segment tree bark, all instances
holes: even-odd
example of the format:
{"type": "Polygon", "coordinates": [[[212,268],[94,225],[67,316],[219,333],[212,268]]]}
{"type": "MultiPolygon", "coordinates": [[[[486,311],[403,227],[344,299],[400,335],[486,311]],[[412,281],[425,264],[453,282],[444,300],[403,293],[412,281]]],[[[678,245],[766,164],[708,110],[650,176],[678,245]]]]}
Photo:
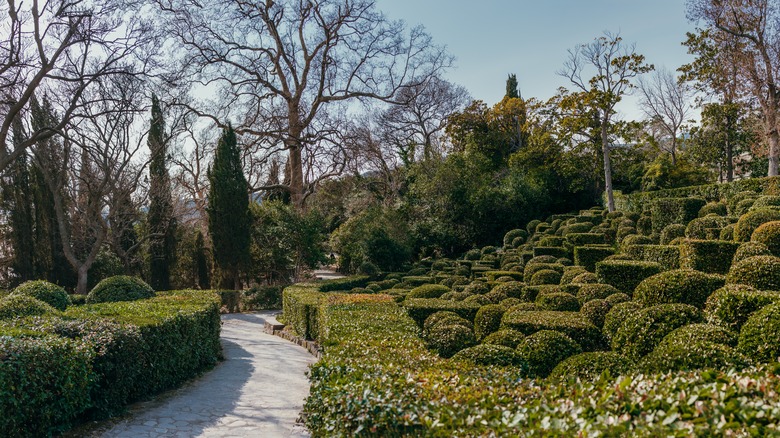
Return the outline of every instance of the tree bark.
{"type": "Polygon", "coordinates": [[[607,121],[602,120],[601,135],[603,158],[604,165],[605,187],[605,191],[607,195],[607,202],[608,212],[615,212],[615,206],[612,188],[611,163],[610,162],[610,148],[608,140],[607,121]]]}

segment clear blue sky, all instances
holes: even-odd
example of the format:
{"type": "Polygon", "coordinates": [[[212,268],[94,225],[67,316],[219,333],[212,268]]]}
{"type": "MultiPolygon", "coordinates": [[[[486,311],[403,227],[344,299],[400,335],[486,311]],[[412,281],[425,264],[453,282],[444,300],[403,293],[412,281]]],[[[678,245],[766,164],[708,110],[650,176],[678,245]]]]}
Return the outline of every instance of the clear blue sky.
{"type": "MultiPolygon", "coordinates": [[[[447,75],[448,79],[467,88],[475,99],[480,99],[491,105],[503,97],[507,73],[516,73],[523,98],[534,97],[545,100],[555,94],[558,87],[568,85],[565,78],[557,75],[567,57],[567,50],[580,43],[588,43],[607,30],[620,33],[626,43],[636,43],[636,52],[645,55],[647,62],[673,70],[692,59],[682,44],[686,31],[693,31],[694,25],[686,20],[684,0],[484,0],[480,1],[450,0],[377,0],[377,7],[391,19],[402,19],[412,26],[422,24],[438,44],[446,45],[450,53],[457,57],[456,68],[447,75]]],[[[629,118],[640,118],[635,98],[628,98],[620,110],[629,118]]]]}

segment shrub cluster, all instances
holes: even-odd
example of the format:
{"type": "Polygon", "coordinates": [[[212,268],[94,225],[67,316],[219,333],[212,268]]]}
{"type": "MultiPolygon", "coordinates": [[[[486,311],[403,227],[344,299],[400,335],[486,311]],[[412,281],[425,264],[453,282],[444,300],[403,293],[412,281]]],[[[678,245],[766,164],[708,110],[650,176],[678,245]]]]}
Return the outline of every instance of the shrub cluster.
{"type": "Polygon", "coordinates": [[[592,381],[600,377],[605,374],[615,377],[619,376],[627,372],[631,369],[631,363],[623,356],[615,352],[609,351],[598,351],[596,352],[587,352],[572,356],[559,363],[553,370],[549,377],[552,379],[559,379],[563,380],[574,379],[579,379],[585,381],[592,381]]]}
{"type": "Polygon", "coordinates": [[[562,360],[582,352],[581,347],[573,340],[562,332],[550,330],[540,330],[526,337],[517,348],[523,360],[527,362],[530,375],[538,377],[547,377],[550,373],[562,360]]]}
{"type": "Polygon", "coordinates": [[[702,308],[709,295],[724,285],[725,280],[722,276],[686,269],[662,272],[644,280],[635,288],[633,298],[646,306],[653,306],[659,304],[678,303],[689,304],[698,308],[702,308]]]}
{"type": "Polygon", "coordinates": [[[41,280],[35,281],[28,281],[18,286],[13,290],[12,295],[25,295],[37,299],[46,303],[58,310],[63,311],[72,303],[66,291],[61,287],[55,284],[41,280]]]}
{"type": "Polygon", "coordinates": [[[708,321],[738,332],[751,314],[769,304],[780,302],[780,292],[772,291],[760,291],[752,287],[741,284],[729,284],[717,290],[707,299],[704,310],[706,317],[708,321]]]}
{"type": "Polygon", "coordinates": [[[726,282],[730,284],[743,284],[751,286],[761,290],[780,290],[780,258],[773,256],[755,256],[740,261],[732,266],[726,278],[726,282]]]}
{"type": "Polygon", "coordinates": [[[440,298],[444,294],[451,291],[447,286],[436,284],[426,284],[414,288],[407,294],[407,298],[440,298]]]}
{"type": "Polygon", "coordinates": [[[574,260],[575,264],[583,267],[590,272],[595,272],[596,266],[597,263],[614,254],[615,250],[609,246],[605,245],[603,246],[576,246],[574,249],[574,260]]]}
{"type": "Polygon", "coordinates": [[[481,340],[499,329],[501,322],[501,318],[506,311],[505,307],[499,304],[489,304],[481,307],[476,313],[474,321],[474,330],[477,340],[481,340]]]}
{"type": "Polygon", "coordinates": [[[480,344],[461,350],[452,356],[452,360],[463,361],[467,361],[476,365],[514,366],[519,367],[527,366],[523,357],[513,348],[501,345],[487,344],[480,344]]]}
{"type": "Polygon", "coordinates": [[[702,312],[695,307],[685,304],[663,304],[645,308],[627,316],[611,340],[613,349],[623,354],[632,361],[637,361],[652,351],[666,335],[678,327],[702,321],[702,312]]]}
{"type": "Polygon", "coordinates": [[[596,274],[600,283],[610,284],[622,292],[632,296],[634,290],[644,279],[661,272],[661,266],[657,263],[651,262],[620,260],[608,260],[597,263],[596,268],[596,274]]]}
{"type": "Polygon", "coordinates": [[[25,295],[10,295],[0,299],[0,320],[15,318],[19,317],[34,316],[57,312],[57,310],[48,304],[35,298],[25,295]]]}
{"type": "Polygon", "coordinates": [[[525,337],[525,335],[519,331],[508,329],[502,329],[490,334],[482,340],[482,344],[499,345],[515,349],[525,337]]]}
{"type": "Polygon", "coordinates": [[[689,239],[682,242],[680,246],[680,267],[684,269],[690,269],[710,273],[725,274],[729,271],[735,253],[740,245],[734,242],[715,240],[693,240],[689,239]]]}
{"type": "Polygon", "coordinates": [[[526,335],[530,335],[541,330],[550,330],[559,331],[567,335],[577,342],[585,351],[594,351],[604,347],[605,343],[600,330],[581,314],[577,312],[553,311],[528,311],[516,309],[509,309],[502,319],[502,327],[516,330],[526,335]]]}
{"type": "Polygon", "coordinates": [[[108,302],[133,301],[154,297],[154,290],[140,278],[129,276],[113,276],[102,280],[91,290],[87,296],[86,302],[90,304],[108,302]]]}
{"type": "Polygon", "coordinates": [[[754,231],[761,225],[768,222],[776,221],[780,221],[780,210],[768,208],[761,208],[756,210],[752,210],[742,215],[736,224],[734,231],[734,239],[739,242],[749,241],[754,231]]]}
{"type": "Polygon", "coordinates": [[[766,306],[752,314],[743,325],[740,332],[738,343],[738,351],[756,362],[771,362],[780,360],[780,345],[777,341],[780,337],[780,303],[774,303],[766,306]]]}
{"type": "Polygon", "coordinates": [[[536,298],[535,302],[538,309],[542,310],[557,311],[567,311],[576,312],[580,310],[580,304],[576,297],[571,294],[564,292],[556,292],[552,293],[539,294],[536,298]]]}

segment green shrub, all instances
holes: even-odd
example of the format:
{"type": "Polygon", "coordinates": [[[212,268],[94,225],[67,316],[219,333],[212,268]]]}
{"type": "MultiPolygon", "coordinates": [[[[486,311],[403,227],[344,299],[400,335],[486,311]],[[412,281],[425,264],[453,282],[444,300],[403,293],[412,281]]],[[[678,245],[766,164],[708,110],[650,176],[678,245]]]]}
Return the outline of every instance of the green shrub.
{"type": "Polygon", "coordinates": [[[464,301],[453,301],[438,299],[406,299],[402,304],[412,319],[422,328],[426,319],[431,315],[437,312],[447,310],[453,312],[469,321],[473,321],[476,314],[481,306],[477,303],[473,303],[464,301]]]}
{"type": "Polygon", "coordinates": [[[473,294],[464,298],[463,301],[465,303],[472,304],[476,304],[480,306],[490,305],[492,302],[490,298],[486,297],[486,295],[473,294]]]}
{"type": "Polygon", "coordinates": [[[714,240],[689,240],[682,241],[680,248],[680,266],[684,269],[691,269],[709,273],[726,274],[729,270],[735,254],[740,244],[733,242],[714,240]]]}
{"type": "Polygon", "coordinates": [[[521,229],[513,229],[508,232],[504,235],[503,242],[504,245],[511,245],[515,247],[519,246],[515,244],[516,240],[521,245],[528,236],[528,231],[521,229]],[[518,241],[517,240],[518,238],[523,239],[518,241]]]}
{"type": "Polygon", "coordinates": [[[737,350],[746,356],[757,362],[771,362],[778,361],[780,357],[780,344],[777,339],[780,339],[780,303],[774,303],[766,306],[752,314],[743,325],[740,332],[738,343],[737,350]]]}
{"type": "Polygon", "coordinates": [[[746,213],[741,216],[736,224],[734,231],[734,240],[740,242],[749,241],[753,233],[759,226],[767,222],[780,221],[780,211],[768,208],[760,208],[762,209],[753,210],[746,213]]]}
{"type": "Polygon", "coordinates": [[[735,215],[740,216],[745,214],[751,210],[757,198],[746,198],[737,203],[734,213],[735,215]]]}
{"type": "Polygon", "coordinates": [[[638,234],[632,234],[625,237],[621,240],[621,247],[636,245],[649,245],[653,243],[652,239],[646,236],[638,234]]]}
{"type": "Polygon", "coordinates": [[[603,299],[620,292],[615,287],[607,284],[601,284],[598,283],[594,284],[587,284],[581,285],[576,295],[577,298],[582,305],[590,301],[596,299],[603,299]]]}
{"type": "Polygon", "coordinates": [[[477,344],[473,331],[469,328],[459,325],[436,324],[430,329],[426,338],[428,346],[442,357],[449,358],[459,351],[477,344]]]}
{"type": "Polygon", "coordinates": [[[773,256],[754,256],[741,261],[732,266],[725,281],[729,284],[745,284],[761,290],[780,290],[780,258],[773,256]]]}
{"type": "Polygon", "coordinates": [[[518,298],[514,298],[510,297],[503,300],[501,300],[499,304],[503,306],[508,309],[509,308],[518,304],[520,304],[523,302],[518,298]]]}
{"type": "Polygon", "coordinates": [[[538,243],[538,247],[562,247],[566,239],[560,236],[545,236],[540,239],[538,243]]]}
{"type": "Polygon", "coordinates": [[[574,247],[598,244],[606,244],[606,239],[604,233],[595,233],[592,232],[588,233],[568,233],[565,238],[568,243],[574,247]]]}
{"type": "Polygon", "coordinates": [[[685,371],[709,368],[725,371],[732,368],[741,369],[749,365],[749,361],[732,347],[712,342],[698,340],[690,342],[662,342],[649,354],[643,359],[641,367],[645,372],[658,373],[673,371],[685,371]]]}
{"type": "Polygon", "coordinates": [[[769,208],[780,209],[780,196],[766,195],[765,196],[761,196],[756,199],[751,208],[754,209],[765,208],[769,208]]]}
{"type": "Polygon", "coordinates": [[[407,285],[412,288],[414,287],[421,286],[427,284],[434,284],[434,280],[431,276],[412,275],[404,276],[402,279],[403,284],[407,285]]]}
{"type": "Polygon", "coordinates": [[[653,306],[659,304],[681,303],[688,304],[702,309],[706,300],[709,295],[724,285],[725,280],[722,276],[709,274],[687,269],[681,269],[659,273],[644,280],[635,288],[633,298],[646,306],[653,306]]]}
{"type": "Polygon", "coordinates": [[[525,337],[525,335],[519,331],[508,329],[504,329],[491,333],[482,340],[482,344],[499,345],[515,349],[525,337]]]}
{"type": "Polygon", "coordinates": [[[596,274],[600,283],[604,283],[612,285],[622,292],[631,295],[638,284],[646,278],[661,272],[661,268],[660,264],[653,262],[648,262],[616,260],[597,262],[596,269],[596,274]]]}
{"type": "Polygon", "coordinates": [[[540,310],[557,311],[568,311],[575,312],[580,310],[580,304],[576,297],[568,293],[562,292],[555,293],[539,294],[536,298],[535,303],[540,310]]]}
{"type": "Polygon", "coordinates": [[[470,260],[474,261],[475,260],[479,260],[481,256],[481,254],[480,250],[476,249],[472,249],[467,251],[464,255],[464,260],[470,260]]]}
{"type": "Polygon", "coordinates": [[[594,227],[593,222],[584,222],[580,223],[574,223],[564,226],[559,229],[560,235],[565,237],[570,234],[581,233],[587,233],[591,231],[594,227]]]}
{"type": "Polygon", "coordinates": [[[602,327],[602,331],[607,341],[611,343],[611,341],[615,334],[628,316],[635,314],[638,310],[642,309],[642,305],[635,301],[624,301],[624,302],[613,304],[610,310],[605,316],[604,323],[602,327]]]}
{"type": "Polygon", "coordinates": [[[0,320],[8,319],[17,317],[22,318],[22,317],[42,315],[58,311],[48,304],[42,301],[27,295],[10,295],[0,299],[0,320]]]}
{"type": "Polygon", "coordinates": [[[481,295],[487,294],[491,289],[487,283],[475,281],[471,283],[464,288],[464,292],[481,295]]]}
{"type": "Polygon", "coordinates": [[[609,256],[613,255],[615,252],[613,248],[608,246],[576,246],[574,249],[574,260],[575,264],[583,267],[590,272],[595,272],[596,264],[609,256]]]}
{"type": "Polygon", "coordinates": [[[501,283],[493,287],[492,292],[503,294],[511,298],[519,298],[523,296],[523,288],[525,287],[525,283],[517,281],[510,282],[501,283]]]}
{"type": "Polygon", "coordinates": [[[526,228],[527,232],[531,235],[535,233],[538,225],[542,223],[540,220],[534,219],[527,223],[526,228]]]}
{"type": "Polygon", "coordinates": [[[678,238],[685,237],[685,232],[686,228],[685,225],[679,224],[672,224],[668,225],[660,231],[660,245],[669,245],[674,239],[678,238]]]}
{"type": "Polygon", "coordinates": [[[607,314],[613,306],[604,299],[593,299],[582,305],[580,312],[585,317],[598,328],[602,328],[607,314]]]}
{"type": "Polygon", "coordinates": [[[637,232],[636,228],[626,226],[622,226],[617,229],[616,237],[615,238],[617,242],[621,242],[627,237],[634,235],[641,236],[637,232]]]}
{"type": "Polygon", "coordinates": [[[780,292],[772,291],[761,291],[749,286],[741,284],[729,284],[711,294],[706,303],[704,310],[706,318],[710,323],[719,325],[738,332],[753,312],[773,303],[780,302],[780,292]]]}
{"type": "Polygon", "coordinates": [[[706,203],[704,199],[692,197],[684,198],[664,198],[653,200],[651,207],[651,215],[653,226],[653,231],[660,232],[666,227],[671,224],[685,224],[698,217],[698,213],[706,203]]]}
{"type": "Polygon", "coordinates": [[[491,303],[496,304],[500,303],[509,297],[506,293],[501,290],[495,290],[495,288],[488,293],[484,295],[491,303]]]}
{"type": "Polygon", "coordinates": [[[744,200],[750,200],[748,207],[756,200],[757,196],[756,192],[752,191],[742,191],[737,193],[736,193],[727,199],[727,207],[728,211],[732,214],[736,214],[738,203],[744,200]]]}
{"type": "Polygon", "coordinates": [[[751,237],[751,241],[764,244],[772,255],[776,256],[780,256],[780,221],[771,221],[763,224],[756,228],[751,237]]]}
{"type": "Polygon", "coordinates": [[[486,344],[482,344],[464,349],[452,356],[452,359],[458,361],[466,361],[478,365],[489,366],[487,365],[504,366],[526,366],[524,359],[515,349],[501,345],[486,344]]]}
{"type": "Polygon", "coordinates": [[[633,314],[629,314],[612,338],[611,343],[614,350],[624,355],[631,360],[636,361],[651,352],[665,336],[675,329],[685,325],[702,321],[701,311],[695,307],[685,304],[662,304],[643,308],[633,314]]]}
{"type": "Polygon", "coordinates": [[[504,315],[502,319],[502,327],[519,331],[527,336],[541,330],[553,330],[562,332],[573,339],[586,351],[594,351],[604,348],[605,343],[600,330],[586,318],[577,312],[548,311],[532,310],[527,311],[511,307],[504,315]]]}
{"type": "Polygon", "coordinates": [[[512,280],[521,281],[523,280],[523,273],[515,271],[505,271],[487,271],[483,274],[487,277],[489,281],[496,281],[502,277],[510,277],[512,280]]]}
{"type": "Polygon", "coordinates": [[[431,329],[437,325],[461,325],[467,328],[471,329],[473,325],[471,322],[463,318],[457,314],[451,311],[440,311],[432,314],[427,318],[425,320],[423,326],[423,337],[427,337],[431,329]]]}
{"type": "Polygon", "coordinates": [[[562,275],[564,268],[564,266],[557,263],[534,263],[530,262],[525,265],[524,271],[524,281],[529,284],[533,276],[537,272],[543,270],[548,270],[548,269],[560,272],[562,275]]]}
{"type": "Polygon", "coordinates": [[[575,341],[565,334],[557,331],[549,330],[541,330],[526,337],[517,348],[517,350],[522,358],[527,362],[530,375],[538,377],[547,377],[554,368],[562,361],[567,358],[582,352],[580,345],[575,341]]]}
{"type": "Polygon", "coordinates": [[[683,326],[669,333],[662,341],[659,345],[667,343],[675,343],[679,345],[696,342],[708,342],[725,345],[732,347],[736,347],[738,339],[736,333],[717,325],[705,323],[697,323],[683,326]]]}
{"type": "MultiPolygon", "coordinates": [[[[306,284],[290,286],[284,290],[282,299],[283,304],[285,324],[293,330],[297,335],[307,339],[313,339],[318,336],[319,326],[319,305],[325,294],[321,293],[316,286],[306,284]]],[[[420,327],[422,327],[422,321],[420,321],[420,327]]]]}
{"type": "Polygon", "coordinates": [[[732,260],[732,265],[736,264],[741,261],[754,256],[771,256],[772,254],[765,244],[757,242],[744,242],[739,245],[732,260]]]}
{"type": "Polygon", "coordinates": [[[701,240],[708,239],[714,239],[718,237],[722,228],[730,224],[727,218],[719,216],[708,216],[706,217],[702,217],[692,220],[687,226],[685,236],[691,239],[697,239],[701,240]]]}
{"type": "Polygon", "coordinates": [[[537,256],[533,256],[528,260],[526,264],[552,264],[557,263],[557,257],[550,255],[541,255],[537,256]]]}
{"type": "Polygon", "coordinates": [[[710,214],[716,214],[720,216],[727,216],[727,207],[725,203],[721,202],[710,202],[703,206],[700,210],[698,214],[699,217],[704,217],[710,214]]]}
{"type": "Polygon", "coordinates": [[[533,248],[534,257],[545,256],[551,256],[557,259],[566,257],[570,254],[568,252],[565,248],[559,247],[554,247],[538,246],[533,248]]]}
{"type": "Polygon", "coordinates": [[[491,333],[495,332],[499,329],[503,315],[506,311],[505,307],[498,304],[489,304],[481,307],[476,314],[474,322],[474,331],[477,340],[481,340],[491,333]]]}
{"type": "Polygon", "coordinates": [[[444,293],[451,292],[451,289],[446,286],[437,284],[425,284],[427,285],[418,286],[413,289],[407,294],[407,298],[440,298],[444,293]]]}
{"type": "Polygon", "coordinates": [[[561,279],[562,274],[558,271],[550,269],[542,269],[535,272],[532,276],[529,283],[531,285],[559,284],[561,279]]]}
{"type": "Polygon", "coordinates": [[[573,278],[571,284],[589,284],[598,283],[598,278],[595,273],[588,272],[580,274],[573,278]]]}
{"type": "Polygon", "coordinates": [[[616,377],[624,374],[630,371],[631,367],[631,363],[624,357],[617,353],[610,351],[599,351],[597,352],[587,352],[572,356],[562,361],[554,368],[549,377],[552,379],[578,379],[584,381],[594,381],[607,372],[610,376],[616,377]]]}
{"type": "Polygon", "coordinates": [[[587,272],[585,268],[581,266],[576,265],[572,266],[566,266],[562,275],[560,283],[562,285],[566,285],[571,284],[574,278],[580,274],[587,272]]]}
{"type": "MultiPolygon", "coordinates": [[[[320,292],[340,291],[352,289],[358,287],[363,288],[370,282],[371,278],[365,275],[357,275],[346,277],[323,281],[317,284],[320,292]]],[[[433,281],[423,281],[422,285],[427,282],[430,283],[433,281]]],[[[403,277],[404,280],[410,277],[403,277]]],[[[394,276],[393,276],[396,280],[400,280],[394,276]]],[[[389,275],[387,279],[391,279],[389,275]]]]}
{"type": "Polygon", "coordinates": [[[652,220],[650,216],[643,216],[638,219],[637,224],[637,228],[636,226],[638,232],[643,235],[648,236],[653,233],[652,226],[652,220]]]}
{"type": "Polygon", "coordinates": [[[126,276],[113,276],[100,281],[89,293],[86,301],[90,304],[107,302],[132,301],[154,297],[154,290],[142,280],[136,277],[126,276]]]}
{"type": "Polygon", "coordinates": [[[723,228],[720,233],[719,238],[721,240],[729,241],[734,240],[734,230],[736,226],[736,224],[732,223],[723,228]]]}
{"type": "Polygon", "coordinates": [[[63,311],[72,303],[66,291],[61,287],[55,284],[41,280],[35,281],[28,281],[18,286],[13,290],[12,295],[25,295],[35,298],[48,304],[58,310],[63,311]]]}

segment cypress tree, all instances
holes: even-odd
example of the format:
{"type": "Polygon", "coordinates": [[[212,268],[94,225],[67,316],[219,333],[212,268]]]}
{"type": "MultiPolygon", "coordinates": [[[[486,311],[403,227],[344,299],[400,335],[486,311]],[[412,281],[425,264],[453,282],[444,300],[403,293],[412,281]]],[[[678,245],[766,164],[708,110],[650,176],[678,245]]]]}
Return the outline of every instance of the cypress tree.
{"type": "MultiPolygon", "coordinates": [[[[29,197],[30,191],[30,174],[26,154],[23,154],[9,166],[7,177],[3,179],[2,197],[4,208],[7,212],[10,229],[9,239],[12,247],[13,259],[11,265],[15,274],[14,283],[19,283],[37,278],[34,268],[33,214],[31,201],[29,197]]],[[[17,144],[24,140],[23,128],[21,123],[18,119],[13,122],[12,129],[14,143],[17,144]]]]}
{"type": "Polygon", "coordinates": [[[509,98],[520,98],[518,87],[518,83],[517,78],[515,74],[509,74],[506,83],[506,91],[505,96],[509,98]]]}
{"type": "Polygon", "coordinates": [[[170,290],[170,271],[174,263],[176,244],[176,221],[173,215],[173,207],[170,182],[167,166],[167,147],[164,137],[164,120],[157,96],[152,95],[151,122],[147,144],[151,152],[150,173],[150,202],[148,216],[148,228],[151,235],[149,242],[150,266],[150,285],[156,290],[170,290]]]}
{"type": "Polygon", "coordinates": [[[209,232],[212,243],[214,260],[219,270],[220,278],[218,287],[225,289],[240,289],[240,273],[247,267],[250,256],[249,249],[251,219],[248,206],[248,184],[243,174],[236,136],[232,126],[228,125],[224,130],[218,144],[213,164],[208,171],[210,186],[207,210],[209,222],[209,232]]]}
{"type": "Polygon", "coordinates": [[[197,284],[200,289],[208,289],[210,286],[210,273],[208,261],[208,257],[204,241],[203,233],[199,230],[196,235],[195,248],[195,259],[197,279],[197,284]]]}

